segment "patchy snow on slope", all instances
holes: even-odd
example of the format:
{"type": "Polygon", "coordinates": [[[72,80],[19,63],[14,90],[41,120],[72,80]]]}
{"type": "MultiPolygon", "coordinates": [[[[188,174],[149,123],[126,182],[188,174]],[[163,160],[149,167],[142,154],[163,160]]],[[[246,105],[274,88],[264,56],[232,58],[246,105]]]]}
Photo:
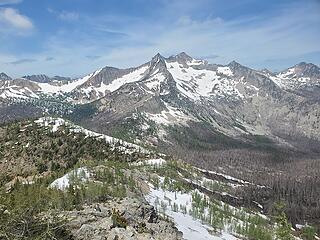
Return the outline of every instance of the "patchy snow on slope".
{"type": "Polygon", "coordinates": [[[283,72],[281,72],[275,75],[269,74],[269,73],[265,75],[268,77],[281,88],[294,90],[299,88],[307,86],[310,84],[312,84],[311,81],[312,80],[308,77],[298,77],[295,71],[295,68],[293,67],[294,68],[290,68],[283,72]]]}
{"type": "Polygon", "coordinates": [[[179,90],[185,95],[195,100],[199,100],[201,96],[208,96],[214,87],[218,82],[219,77],[217,76],[215,72],[206,70],[198,70],[191,67],[187,68],[182,68],[178,62],[172,62],[166,63],[169,71],[177,82],[177,86],[179,90]]]}
{"type": "MultiPolygon", "coordinates": [[[[212,239],[212,235],[208,231],[208,229],[212,229],[208,226],[202,225],[200,221],[194,220],[190,215],[172,211],[168,206],[164,213],[173,219],[176,224],[179,231],[183,232],[184,239],[188,239],[193,240],[193,239],[204,240],[212,239]]],[[[168,204],[169,200],[173,204],[177,204],[177,206],[183,205],[186,206],[187,212],[191,209],[192,200],[192,196],[189,194],[177,193],[166,191],[159,189],[160,190],[155,189],[151,189],[150,193],[146,196],[146,200],[157,209],[161,207],[160,206],[161,202],[165,202],[168,204]]]]}
{"type": "Polygon", "coordinates": [[[289,68],[287,71],[279,73],[277,76],[278,77],[283,79],[286,78],[291,78],[295,76],[295,68],[289,68]]]}
{"type": "Polygon", "coordinates": [[[107,90],[107,85],[103,82],[101,82],[100,87],[94,89],[99,93],[102,93],[104,96],[107,90]]]}
{"type": "Polygon", "coordinates": [[[34,122],[46,127],[50,126],[52,128],[51,131],[54,132],[58,131],[59,127],[65,125],[65,120],[61,118],[48,118],[44,117],[46,118],[40,118],[34,121],[34,122]]]}
{"type": "Polygon", "coordinates": [[[70,132],[78,133],[82,133],[84,134],[88,137],[92,137],[96,138],[103,139],[108,143],[115,145],[117,142],[121,146],[117,146],[118,149],[123,151],[126,153],[130,153],[139,151],[144,153],[148,153],[150,152],[146,149],[135,144],[127,142],[117,138],[95,132],[74,124],[61,118],[46,117],[42,117],[34,121],[36,123],[40,125],[41,126],[50,127],[52,132],[56,132],[59,128],[61,126],[66,126],[69,128],[70,132]]]}
{"type": "MultiPolygon", "coordinates": [[[[110,91],[111,92],[115,91],[125,84],[135,82],[141,80],[148,67],[149,66],[143,66],[139,68],[138,68],[131,72],[118,78],[114,79],[111,83],[107,84],[105,84],[102,80],[99,87],[91,86],[89,86],[85,88],[80,88],[80,92],[84,93],[89,99],[90,95],[90,94],[94,92],[98,98],[103,97],[106,93],[110,91]]],[[[87,79],[80,80],[84,82],[77,86],[79,86],[85,82],[90,78],[96,76],[101,70],[101,69],[86,77],[87,79]]]]}
{"type": "Polygon", "coordinates": [[[91,174],[90,173],[87,168],[83,167],[74,170],[55,180],[48,186],[51,188],[55,188],[60,190],[64,190],[68,188],[71,184],[75,184],[78,182],[76,181],[83,182],[87,182],[89,179],[91,174]]]}
{"type": "Polygon", "coordinates": [[[109,84],[105,86],[105,90],[108,90],[112,92],[118,89],[125,84],[135,82],[141,80],[141,79],[144,75],[145,72],[148,68],[148,66],[143,66],[139,68],[130,73],[123,76],[114,80],[109,84]]]}
{"type": "Polygon", "coordinates": [[[0,98],[7,99],[13,98],[16,99],[22,99],[20,100],[31,98],[29,97],[35,98],[39,98],[32,90],[27,87],[24,87],[13,84],[9,81],[5,81],[3,85],[0,88],[0,98]]]}
{"type": "Polygon", "coordinates": [[[184,113],[178,109],[169,105],[166,103],[165,102],[166,108],[166,110],[164,110],[157,114],[145,113],[146,117],[151,120],[158,124],[169,125],[175,124],[179,124],[186,125],[188,121],[197,121],[196,119],[191,116],[189,116],[184,113]]]}
{"type": "Polygon", "coordinates": [[[50,83],[38,83],[38,85],[41,89],[40,91],[44,93],[51,94],[55,93],[59,94],[64,93],[69,93],[79,86],[83,84],[90,78],[98,74],[102,69],[100,69],[82,78],[60,85],[54,85],[50,83]]]}
{"type": "Polygon", "coordinates": [[[233,73],[229,67],[218,67],[217,70],[218,73],[223,74],[227,76],[233,76],[233,73]]]}
{"type": "Polygon", "coordinates": [[[151,159],[147,160],[134,163],[131,164],[135,166],[149,165],[154,166],[152,165],[159,166],[166,164],[166,160],[165,160],[162,158],[159,158],[155,159],[151,159]]]}
{"type": "Polygon", "coordinates": [[[51,127],[51,131],[54,132],[58,131],[59,127],[65,125],[65,123],[66,123],[64,119],[60,118],[43,117],[36,120],[34,122],[42,126],[49,127],[49,126],[51,127]]]}
{"type": "Polygon", "coordinates": [[[229,67],[220,67],[217,71],[202,69],[196,69],[192,67],[186,68],[182,66],[177,62],[166,62],[167,68],[177,83],[177,87],[180,92],[189,98],[195,100],[199,100],[203,97],[211,97],[209,96],[219,97],[232,96],[236,98],[243,98],[243,95],[237,90],[236,86],[239,82],[230,80],[228,77],[233,75],[229,67]],[[219,75],[222,74],[222,76],[219,75]]]}
{"type": "Polygon", "coordinates": [[[269,75],[268,76],[269,78],[281,88],[290,89],[297,89],[301,87],[306,86],[309,84],[310,80],[310,78],[304,77],[297,78],[296,76],[291,77],[282,77],[284,76],[288,76],[285,74],[279,74],[275,76],[269,75]]]}
{"type": "Polygon", "coordinates": [[[211,174],[220,176],[226,179],[227,180],[229,180],[237,183],[243,185],[254,185],[261,188],[266,188],[266,186],[260,185],[255,184],[250,182],[233,177],[232,176],[221,173],[219,173],[215,171],[211,171],[195,167],[197,168],[194,169],[196,169],[203,173],[209,173],[211,174]]]}
{"type": "Polygon", "coordinates": [[[210,190],[212,189],[208,189],[208,187],[205,187],[211,184],[220,184],[224,186],[228,186],[232,188],[237,188],[244,185],[235,183],[227,182],[222,182],[215,180],[210,179],[203,176],[201,180],[200,179],[199,184],[202,188],[203,187],[209,190],[210,190]]]}
{"type": "Polygon", "coordinates": [[[0,94],[0,98],[6,99],[9,98],[26,99],[29,97],[25,95],[20,91],[13,89],[15,88],[9,87],[3,90],[1,88],[0,91],[2,90],[2,93],[0,94]]]}
{"type": "Polygon", "coordinates": [[[247,184],[251,185],[252,183],[236,178],[229,175],[224,174],[216,172],[217,171],[210,171],[199,168],[195,168],[201,172],[206,173],[204,172],[210,173],[214,175],[222,176],[224,178],[228,180],[229,180],[242,184],[242,185],[247,184]]]}
{"type": "MultiPolygon", "coordinates": [[[[195,219],[190,215],[188,214],[192,207],[192,196],[191,192],[189,193],[174,192],[168,191],[161,189],[155,189],[152,184],[149,184],[150,188],[150,193],[146,196],[146,200],[157,209],[161,210],[166,215],[172,218],[175,223],[178,230],[183,233],[183,238],[187,240],[195,240],[193,239],[202,240],[237,240],[237,238],[225,231],[221,231],[221,235],[213,235],[209,232],[215,232],[213,228],[203,223],[199,220],[195,219]],[[183,213],[172,209],[173,204],[178,207],[184,206],[186,211],[183,213]],[[165,208],[162,206],[166,206],[165,208]]],[[[202,194],[196,190],[199,194],[202,194]]],[[[159,179],[162,181],[164,179],[159,179]]]]}
{"type": "Polygon", "coordinates": [[[192,59],[192,60],[187,62],[187,65],[192,66],[196,66],[201,65],[207,63],[203,60],[192,59]]]}
{"type": "Polygon", "coordinates": [[[276,76],[273,76],[268,74],[267,77],[268,77],[276,84],[281,88],[285,88],[287,85],[287,80],[285,80],[276,76]]]}
{"type": "Polygon", "coordinates": [[[148,90],[155,91],[159,91],[160,89],[160,84],[165,80],[165,76],[163,74],[159,73],[154,75],[145,82],[146,86],[150,89],[148,90]]]}

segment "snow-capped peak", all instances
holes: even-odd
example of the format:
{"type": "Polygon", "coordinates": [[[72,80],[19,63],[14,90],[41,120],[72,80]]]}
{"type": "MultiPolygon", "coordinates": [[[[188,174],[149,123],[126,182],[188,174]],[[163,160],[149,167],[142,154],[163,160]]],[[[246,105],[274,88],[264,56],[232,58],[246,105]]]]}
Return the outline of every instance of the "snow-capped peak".
{"type": "Polygon", "coordinates": [[[190,56],[186,53],[184,52],[182,52],[178,54],[170,57],[167,60],[167,61],[176,62],[185,66],[194,66],[207,64],[207,62],[203,60],[195,59],[190,56]]]}
{"type": "Polygon", "coordinates": [[[320,68],[314,64],[302,62],[300,63],[281,72],[280,72],[274,76],[270,76],[271,79],[281,87],[285,88],[286,89],[296,90],[300,88],[303,88],[307,86],[320,85],[320,68]]]}
{"type": "MultiPolygon", "coordinates": [[[[10,84],[4,85],[4,81],[0,82],[0,97],[13,98],[17,96],[25,98],[38,98],[42,95],[61,95],[66,94],[71,101],[78,103],[84,103],[96,100],[111,92],[116,91],[126,84],[136,83],[146,91],[151,94],[158,94],[163,95],[167,94],[173,90],[179,92],[186,97],[192,100],[199,100],[204,97],[211,98],[222,98],[226,97],[236,99],[241,99],[247,96],[247,89],[251,89],[249,97],[256,95],[259,88],[263,85],[262,81],[265,81],[265,85],[274,82],[282,88],[296,89],[307,85],[320,84],[320,68],[313,64],[302,62],[282,72],[274,74],[268,71],[257,71],[244,66],[234,61],[231,62],[227,65],[222,65],[210,64],[206,61],[193,58],[184,52],[178,54],[165,59],[159,52],[150,61],[140,66],[134,68],[122,69],[111,67],[106,67],[97,70],[91,73],[86,76],[72,81],[64,80],[51,81],[51,79],[45,75],[35,75],[27,76],[23,79],[18,81],[12,80],[10,84]],[[262,80],[261,75],[265,76],[262,80]]],[[[0,76],[8,80],[11,79],[1,72],[0,76]]]]}

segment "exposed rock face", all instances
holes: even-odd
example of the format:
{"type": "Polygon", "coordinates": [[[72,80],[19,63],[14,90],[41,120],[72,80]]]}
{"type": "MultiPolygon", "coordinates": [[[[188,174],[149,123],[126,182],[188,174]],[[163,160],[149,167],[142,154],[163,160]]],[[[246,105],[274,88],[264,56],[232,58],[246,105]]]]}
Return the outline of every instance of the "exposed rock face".
{"type": "Polygon", "coordinates": [[[36,82],[41,83],[48,83],[54,81],[69,81],[72,79],[68,77],[55,76],[53,77],[52,78],[44,74],[39,74],[37,75],[32,75],[24,76],[21,78],[36,82]]]}
{"type": "Polygon", "coordinates": [[[51,81],[50,77],[46,76],[48,75],[41,74],[39,75],[23,76],[22,78],[30,80],[36,82],[43,83],[47,83],[51,81]]]}
{"type": "Polygon", "coordinates": [[[308,77],[312,79],[319,79],[320,77],[320,68],[317,66],[311,63],[308,63],[302,62],[294,66],[294,73],[296,76],[297,77],[308,77]]]}
{"type": "Polygon", "coordinates": [[[175,228],[173,223],[165,221],[158,216],[153,207],[144,202],[131,198],[127,198],[117,201],[112,200],[112,201],[101,204],[86,206],[84,206],[83,210],[79,210],[64,212],[61,214],[69,219],[67,226],[71,231],[75,240],[99,240],[132,239],[141,240],[154,239],[169,240],[182,239],[182,234],[175,228]],[[114,217],[115,211],[125,223],[122,227],[115,222],[114,217]]]}
{"type": "Polygon", "coordinates": [[[0,75],[0,80],[8,81],[13,79],[12,78],[8,76],[8,75],[3,72],[1,72],[0,75]]]}

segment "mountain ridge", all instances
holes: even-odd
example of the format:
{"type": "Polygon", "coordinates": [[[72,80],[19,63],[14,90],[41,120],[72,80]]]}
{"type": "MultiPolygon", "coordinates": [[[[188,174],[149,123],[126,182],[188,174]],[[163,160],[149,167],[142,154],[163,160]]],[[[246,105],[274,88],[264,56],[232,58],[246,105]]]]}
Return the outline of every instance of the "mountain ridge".
{"type": "Polygon", "coordinates": [[[71,81],[71,79],[72,78],[59,76],[57,75],[53,77],[50,77],[44,74],[38,74],[36,75],[29,75],[23,76],[20,78],[25,79],[32,81],[42,83],[48,83],[54,81],[71,81]]]}
{"type": "Polygon", "coordinates": [[[233,61],[226,65],[212,64],[202,60],[196,60],[184,52],[175,55],[171,56],[167,58],[163,57],[160,53],[156,54],[150,61],[137,67],[122,69],[108,66],[93,72],[85,77],[72,80],[68,78],[56,76],[51,78],[44,74],[25,76],[21,79],[26,79],[32,82],[40,83],[38,90],[34,94],[42,93],[51,95],[55,93],[63,94],[66,92],[73,92],[79,97],[81,102],[86,102],[95,100],[102,97],[106,94],[106,91],[110,91],[106,85],[110,84],[115,80],[127,75],[135,70],[146,66],[151,62],[160,59],[162,63],[162,68],[166,67],[164,63],[176,62],[187,68],[194,68],[213,71],[218,70],[217,74],[229,74],[233,71],[237,74],[243,75],[255,72],[265,76],[270,79],[281,88],[290,89],[304,88],[307,85],[319,85],[320,68],[316,65],[309,63],[309,64],[302,62],[291,67],[276,74],[269,71],[267,72],[257,70],[244,66],[237,62],[233,61]],[[55,81],[58,81],[62,87],[51,91],[45,90],[48,89],[40,84],[45,83],[51,85],[54,89],[55,81]],[[71,83],[75,86],[70,90],[64,90],[64,88],[68,83],[71,83]],[[292,81],[288,81],[292,79],[299,83],[293,86],[292,81]],[[87,79],[84,81],[80,81],[85,78],[87,79]],[[292,73],[296,71],[299,74],[292,73]],[[289,80],[288,76],[292,76],[289,80]]]}
{"type": "MultiPolygon", "coordinates": [[[[94,115],[85,117],[87,124],[93,127],[100,126],[99,131],[105,131],[110,134],[106,129],[113,129],[119,122],[108,121],[109,118],[122,122],[127,118],[133,118],[138,110],[142,115],[141,126],[148,122],[155,122],[159,131],[163,133],[167,131],[163,126],[174,125],[185,125],[189,122],[207,122],[218,131],[232,137],[247,135],[265,135],[288,146],[287,135],[304,136],[311,138],[320,139],[320,134],[315,130],[319,128],[319,111],[318,84],[320,80],[317,76],[317,66],[304,63],[297,64],[298,72],[305,71],[303,79],[295,73],[295,68],[290,68],[280,73],[274,73],[252,69],[234,61],[226,65],[212,64],[202,60],[197,60],[184,52],[167,58],[158,53],[150,61],[137,67],[121,69],[108,66],[97,70],[84,77],[71,81],[49,82],[43,83],[20,79],[0,83],[0,99],[11,102],[20,101],[36,104],[44,111],[55,113],[58,108],[64,108],[68,105],[64,112],[68,115],[77,109],[79,104],[92,109],[96,109],[94,115]],[[296,79],[299,85],[290,86],[290,83],[296,79]],[[307,78],[310,74],[310,85],[307,78]],[[52,103],[54,107],[48,109],[52,103]],[[292,114],[295,110],[298,114],[292,114]]],[[[164,141],[166,137],[160,136],[157,141],[164,141]]]]}

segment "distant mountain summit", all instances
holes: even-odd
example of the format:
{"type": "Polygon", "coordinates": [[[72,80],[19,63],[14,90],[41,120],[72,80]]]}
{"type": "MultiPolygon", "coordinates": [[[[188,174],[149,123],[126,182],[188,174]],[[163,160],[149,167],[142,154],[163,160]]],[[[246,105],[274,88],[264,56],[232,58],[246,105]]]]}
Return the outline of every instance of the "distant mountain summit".
{"type": "Polygon", "coordinates": [[[281,87],[289,90],[293,90],[295,91],[300,89],[301,90],[308,88],[309,89],[320,85],[320,69],[317,65],[310,63],[301,62],[301,63],[295,65],[287,69],[276,74],[273,74],[269,73],[268,76],[276,83],[281,87]]]}
{"type": "Polygon", "coordinates": [[[13,79],[6,74],[7,73],[1,72],[0,75],[0,80],[9,81],[7,80],[11,80],[13,79]]]}
{"type": "Polygon", "coordinates": [[[294,66],[294,73],[295,73],[297,77],[307,77],[311,79],[319,79],[320,77],[320,69],[317,65],[310,63],[309,63],[302,62],[294,66]]]}
{"type": "Polygon", "coordinates": [[[40,74],[36,75],[32,75],[24,76],[21,78],[36,82],[41,83],[48,83],[54,81],[70,81],[71,79],[72,78],[65,77],[55,76],[52,78],[51,78],[44,74],[40,74]]]}

